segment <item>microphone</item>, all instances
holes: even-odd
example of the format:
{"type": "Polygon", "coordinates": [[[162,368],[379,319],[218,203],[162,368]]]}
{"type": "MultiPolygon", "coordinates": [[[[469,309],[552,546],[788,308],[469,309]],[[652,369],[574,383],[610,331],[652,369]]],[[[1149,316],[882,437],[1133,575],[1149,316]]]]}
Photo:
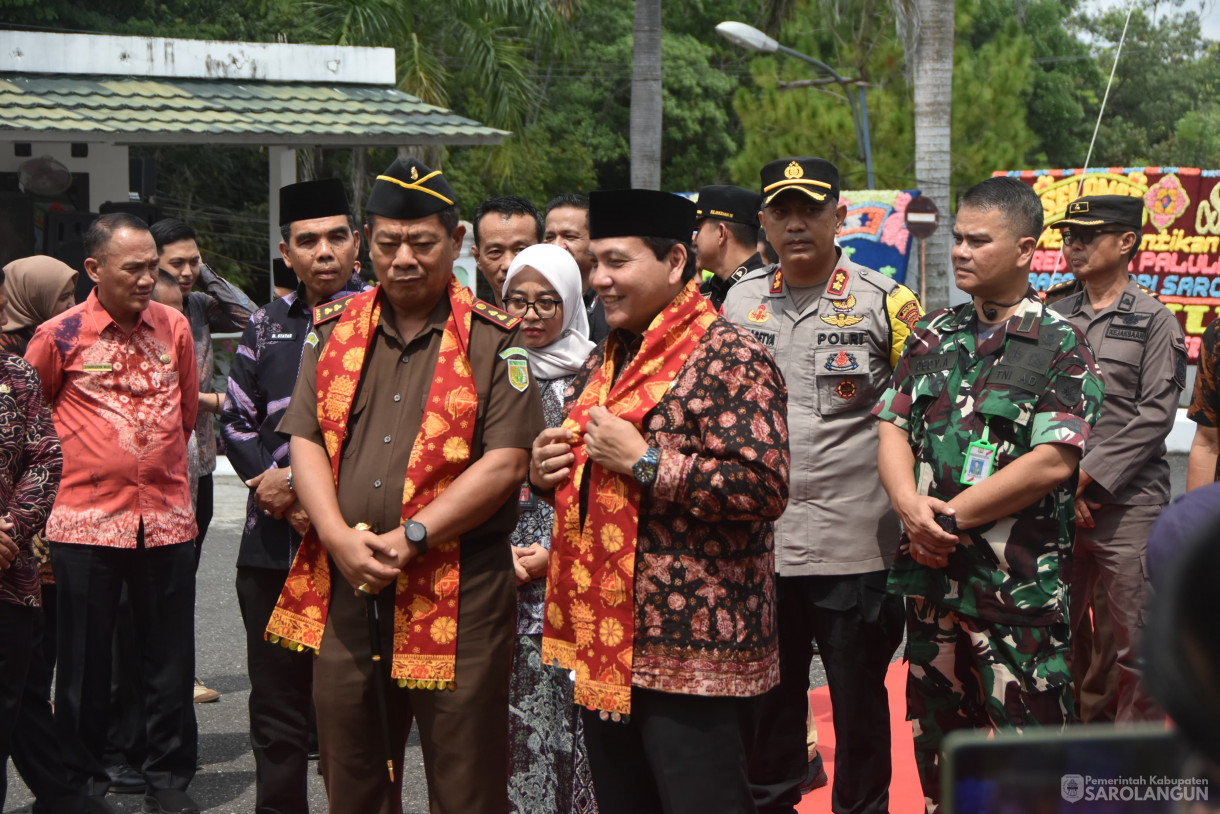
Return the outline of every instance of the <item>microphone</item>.
{"type": "Polygon", "coordinates": [[[1019,300],[1007,303],[989,300],[983,302],[981,310],[988,321],[995,321],[998,314],[998,307],[993,307],[989,308],[988,305],[1001,307],[1005,308],[1015,306],[1023,300],[1019,300]]]}

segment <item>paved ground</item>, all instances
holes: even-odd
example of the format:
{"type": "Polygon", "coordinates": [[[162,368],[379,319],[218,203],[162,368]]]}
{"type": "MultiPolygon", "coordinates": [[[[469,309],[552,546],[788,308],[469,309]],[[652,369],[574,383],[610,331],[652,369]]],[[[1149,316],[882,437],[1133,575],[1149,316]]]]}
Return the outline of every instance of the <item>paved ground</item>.
{"type": "MultiPolygon", "coordinates": [[[[235,557],[244,513],[246,489],[235,477],[216,478],[216,516],[205,544],[200,568],[197,608],[197,674],[206,685],[222,693],[219,702],[196,706],[200,732],[200,769],[189,791],[205,811],[232,814],[248,814],[254,807],[254,763],[249,751],[247,705],[249,682],[246,674],[244,635],[233,587],[235,557]]],[[[408,748],[404,796],[404,814],[423,814],[428,810],[419,743],[413,735],[408,748]]],[[[31,799],[15,770],[10,772],[10,787],[5,812],[29,812],[31,799]]],[[[325,796],[320,777],[310,771],[311,811],[317,814],[326,810],[325,796]]],[[[108,799],[121,814],[140,811],[142,796],[110,795],[108,799]]],[[[1174,496],[1184,491],[1186,456],[1172,455],[1174,496]]],[[[817,659],[810,674],[815,686],[826,683],[817,659]]]]}

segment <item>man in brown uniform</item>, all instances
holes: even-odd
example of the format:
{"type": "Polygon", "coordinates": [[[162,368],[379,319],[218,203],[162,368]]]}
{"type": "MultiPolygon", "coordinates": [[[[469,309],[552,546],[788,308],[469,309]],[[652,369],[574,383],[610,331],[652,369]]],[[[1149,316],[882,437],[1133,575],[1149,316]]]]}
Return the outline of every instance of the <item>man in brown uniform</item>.
{"type": "Polygon", "coordinates": [[[1105,591],[1117,654],[1117,696],[1112,710],[1085,708],[1080,711],[1085,723],[1094,718],[1122,721],[1159,720],[1164,714],[1144,687],[1136,648],[1150,594],[1150,584],[1143,564],[1149,529],[1170,498],[1165,439],[1174,423],[1178,400],[1185,381],[1186,353],[1182,330],[1171,312],[1145,292],[1128,275],[1128,265],[1138,248],[1144,208],[1142,199],[1125,196],[1087,196],[1069,204],[1067,217],[1051,226],[1063,231],[1064,252],[1078,283],[1077,292],[1052,306],[1085,334],[1100,366],[1105,388],[1101,415],[1081,459],[1076,501],[1077,528],[1070,591],[1073,678],[1078,691],[1091,663],[1092,624],[1088,601],[1099,581],[1105,591]]]}
{"type": "Polygon", "coordinates": [[[303,355],[301,376],[279,431],[290,435],[295,489],[332,564],[326,580],[327,557],[309,559],[310,535],[303,543],[268,631],[271,637],[319,649],[314,675],[321,758],[331,812],[395,814],[400,810],[402,750],[413,718],[419,725],[432,813],[506,812],[508,689],[516,609],[516,588],[508,538],[517,521],[516,491],[525,476],[530,444],[543,426],[540,403],[517,341],[517,320],[470,296],[453,282],[452,267],[462,241],[455,196],[444,176],[412,159],[398,159],[375,183],[368,199],[366,234],[378,288],[319,308],[303,355]],[[381,620],[381,653],[393,654],[390,682],[371,652],[366,599],[372,595],[381,620]],[[377,735],[389,724],[390,755],[377,735]],[[394,759],[393,781],[387,782],[386,757],[394,759]],[[304,598],[307,606],[297,615],[289,611],[304,598]],[[453,473],[429,482],[433,471],[453,473]],[[350,343],[363,333],[364,349],[350,343]],[[308,626],[321,613],[320,627],[308,626]]]}

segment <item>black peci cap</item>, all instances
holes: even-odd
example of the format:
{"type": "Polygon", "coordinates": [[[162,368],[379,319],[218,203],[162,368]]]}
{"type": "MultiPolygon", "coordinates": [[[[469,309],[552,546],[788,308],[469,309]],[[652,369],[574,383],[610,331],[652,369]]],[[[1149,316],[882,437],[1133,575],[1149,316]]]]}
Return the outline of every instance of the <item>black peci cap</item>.
{"type": "Polygon", "coordinates": [[[436,213],[457,204],[456,195],[441,171],[432,169],[414,158],[398,158],[374,182],[365,208],[368,213],[399,220],[414,220],[436,213]]]}
{"type": "Polygon", "coordinates": [[[1137,232],[1142,229],[1145,206],[1143,199],[1124,195],[1099,195],[1082,197],[1069,204],[1065,218],[1050,225],[1051,228],[1062,229],[1074,226],[1093,227],[1112,224],[1126,226],[1137,232]]]}
{"type": "Polygon", "coordinates": [[[840,175],[837,166],[825,159],[812,157],[781,158],[766,164],[760,172],[764,207],[779,194],[790,189],[799,190],[818,202],[824,202],[829,198],[838,199],[840,191],[840,175]]]}
{"type": "Polygon", "coordinates": [[[758,213],[762,206],[762,195],[738,186],[726,185],[712,185],[701,188],[698,197],[696,219],[712,218],[757,227],[759,224],[758,213]]]}
{"type": "Polygon", "coordinates": [[[284,226],[293,222],[340,215],[350,217],[351,212],[343,183],[339,179],[332,178],[296,183],[282,187],[279,191],[280,217],[280,225],[284,226]]]}
{"type": "Polygon", "coordinates": [[[696,205],[686,198],[666,192],[645,189],[596,190],[590,194],[589,229],[591,239],[627,236],[669,238],[690,245],[696,222],[696,205]]]}

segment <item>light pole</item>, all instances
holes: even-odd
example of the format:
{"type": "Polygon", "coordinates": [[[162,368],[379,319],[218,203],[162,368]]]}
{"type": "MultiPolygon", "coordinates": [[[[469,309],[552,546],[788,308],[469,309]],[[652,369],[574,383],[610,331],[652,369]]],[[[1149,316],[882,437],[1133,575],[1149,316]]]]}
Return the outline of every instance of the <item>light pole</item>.
{"type": "Polygon", "coordinates": [[[716,25],[716,32],[737,46],[761,53],[782,53],[805,61],[826,72],[841,86],[850,105],[856,132],[858,153],[865,159],[868,187],[874,188],[871,140],[868,133],[866,100],[863,86],[857,86],[859,105],[853,95],[848,81],[832,68],[819,60],[781,44],[773,38],[753,27],[741,22],[726,21],[716,25]]]}

